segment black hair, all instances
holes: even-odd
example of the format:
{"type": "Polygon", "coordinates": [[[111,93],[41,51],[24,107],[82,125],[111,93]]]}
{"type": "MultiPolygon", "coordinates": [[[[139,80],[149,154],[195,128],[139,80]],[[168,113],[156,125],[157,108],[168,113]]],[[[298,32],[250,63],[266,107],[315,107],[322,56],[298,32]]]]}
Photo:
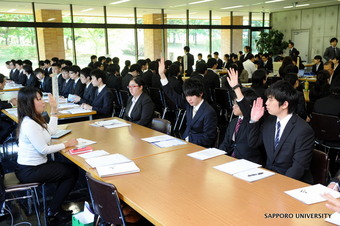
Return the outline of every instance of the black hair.
{"type": "Polygon", "coordinates": [[[61,68],[61,64],[59,63],[54,63],[53,62],[52,67],[56,67],[61,68]]]}
{"type": "Polygon", "coordinates": [[[106,64],[108,64],[113,60],[109,57],[107,57],[105,61],[106,64]]]}
{"type": "Polygon", "coordinates": [[[113,64],[119,64],[120,59],[117,57],[113,57],[112,60],[113,64]]]}
{"type": "Polygon", "coordinates": [[[249,46],[245,46],[244,48],[249,51],[251,51],[251,47],[249,46]]]}
{"type": "Polygon", "coordinates": [[[132,77],[130,80],[130,81],[134,81],[138,86],[143,86],[144,89],[145,85],[145,82],[143,78],[141,77],[143,76],[135,76],[137,77],[132,77]]]}
{"type": "Polygon", "coordinates": [[[91,71],[92,69],[88,67],[84,67],[86,68],[81,69],[80,74],[84,75],[86,79],[87,78],[89,77],[91,80],[91,71]]]}
{"type": "Polygon", "coordinates": [[[53,61],[56,62],[60,61],[59,60],[59,58],[58,57],[54,57],[50,59],[53,61]]]}
{"type": "Polygon", "coordinates": [[[40,73],[42,73],[45,77],[45,71],[43,69],[39,68],[35,69],[33,73],[34,73],[34,76],[36,76],[40,73]]]}
{"type": "Polygon", "coordinates": [[[288,114],[293,113],[297,105],[298,101],[298,96],[297,92],[289,82],[282,80],[281,80],[272,84],[266,91],[266,96],[275,98],[279,103],[279,106],[282,106],[286,100],[288,103],[288,114]]]}
{"type": "Polygon", "coordinates": [[[330,77],[330,73],[326,70],[322,70],[318,72],[317,73],[317,79],[314,86],[315,91],[320,92],[322,88],[324,85],[328,85],[328,80],[330,77]]]}
{"type": "Polygon", "coordinates": [[[23,61],[23,64],[32,66],[32,61],[31,61],[27,59],[23,61]]]}
{"type": "Polygon", "coordinates": [[[216,55],[219,55],[219,53],[217,51],[212,54],[216,55]]]}
{"type": "Polygon", "coordinates": [[[46,64],[50,64],[51,62],[51,61],[47,59],[43,62],[46,64]]]}
{"type": "Polygon", "coordinates": [[[137,71],[139,74],[141,71],[141,66],[138,64],[134,64],[130,66],[132,67],[129,68],[129,72],[137,71]]]}
{"type": "Polygon", "coordinates": [[[151,59],[149,58],[144,59],[146,60],[147,64],[150,64],[151,63],[151,59]]]}
{"type": "Polygon", "coordinates": [[[294,42],[290,41],[289,42],[288,44],[292,44],[290,45],[294,46],[294,42]]]}
{"type": "Polygon", "coordinates": [[[137,65],[138,64],[141,66],[147,65],[147,64],[146,60],[142,59],[141,59],[137,61],[137,65]]]}
{"type": "Polygon", "coordinates": [[[66,66],[70,66],[69,67],[73,65],[73,63],[69,60],[64,60],[63,62],[66,66]]]}
{"type": "Polygon", "coordinates": [[[44,119],[41,114],[37,114],[35,108],[34,100],[38,97],[37,96],[38,92],[42,98],[42,93],[39,89],[35,87],[28,86],[20,89],[18,93],[17,107],[18,117],[18,136],[20,133],[20,129],[23,119],[27,116],[37,123],[43,128],[47,130],[47,125],[44,119]]]}
{"type": "Polygon", "coordinates": [[[110,75],[115,75],[117,71],[119,74],[120,70],[120,66],[117,64],[111,64],[110,66],[109,64],[106,70],[107,74],[110,75]]]}
{"type": "Polygon", "coordinates": [[[190,47],[189,46],[185,46],[184,49],[186,52],[190,52],[190,47]]]}
{"type": "Polygon", "coordinates": [[[318,60],[322,61],[322,57],[320,55],[316,55],[314,58],[314,59],[318,59],[318,60]]]}
{"type": "Polygon", "coordinates": [[[23,61],[21,60],[17,60],[15,63],[15,64],[22,65],[23,65],[23,61]]]}
{"type": "Polygon", "coordinates": [[[10,61],[7,61],[5,62],[7,66],[8,65],[12,62],[10,61]]]}
{"type": "Polygon", "coordinates": [[[171,76],[175,76],[177,77],[180,71],[179,65],[177,64],[171,64],[166,72],[166,73],[168,77],[171,76]]]}
{"type": "Polygon", "coordinates": [[[252,75],[252,84],[251,86],[252,88],[263,87],[263,81],[266,80],[266,71],[262,69],[259,69],[255,71],[252,75]]]}
{"type": "Polygon", "coordinates": [[[200,80],[196,79],[188,78],[190,79],[185,80],[183,84],[183,92],[185,96],[196,96],[198,97],[204,94],[204,86],[202,82],[200,80]]]}
{"type": "Polygon", "coordinates": [[[100,56],[98,59],[99,62],[103,62],[101,61],[106,60],[106,57],[104,56],[100,56]]]}
{"type": "Polygon", "coordinates": [[[42,61],[40,60],[38,64],[40,65],[38,66],[44,66],[44,61],[42,61]]]}
{"type": "Polygon", "coordinates": [[[296,73],[287,73],[284,78],[284,80],[288,82],[289,82],[293,87],[298,79],[298,77],[296,73]]]}
{"type": "Polygon", "coordinates": [[[331,38],[330,40],[330,43],[334,42],[334,41],[338,42],[338,39],[334,37],[335,38],[331,38]]]}
{"type": "MultiPolygon", "coordinates": [[[[250,105],[252,105],[254,100],[255,100],[259,97],[256,93],[255,90],[254,90],[250,88],[242,88],[241,90],[244,97],[250,105]]],[[[236,98],[236,95],[235,96],[236,98]]]]}
{"type": "Polygon", "coordinates": [[[92,60],[97,58],[97,56],[95,55],[93,55],[89,58],[91,59],[92,62],[92,60]]]}
{"type": "Polygon", "coordinates": [[[339,56],[335,56],[335,58],[334,56],[332,60],[337,59],[335,60],[340,61],[340,57],[339,56]]]}
{"type": "Polygon", "coordinates": [[[158,63],[155,61],[151,61],[149,64],[149,69],[151,70],[155,70],[157,73],[158,69],[158,63]]]}
{"type": "Polygon", "coordinates": [[[225,58],[229,58],[231,56],[229,54],[225,54],[224,56],[225,58]]]}
{"type": "Polygon", "coordinates": [[[0,72],[0,83],[3,83],[5,81],[6,77],[2,74],[0,72]]]}
{"type": "Polygon", "coordinates": [[[254,55],[252,54],[248,54],[247,57],[249,59],[253,59],[254,57],[254,55]]]}
{"type": "Polygon", "coordinates": [[[215,58],[212,58],[208,59],[207,63],[207,67],[210,68],[211,68],[215,65],[217,64],[217,60],[215,58]]]}
{"type": "Polygon", "coordinates": [[[75,73],[80,73],[80,69],[81,70],[79,66],[75,65],[74,65],[70,67],[70,71],[71,71],[75,73]]]}
{"type": "Polygon", "coordinates": [[[172,61],[170,60],[165,60],[164,65],[165,63],[165,69],[167,69],[171,66],[169,65],[172,65],[172,61]]]}
{"type": "Polygon", "coordinates": [[[202,62],[198,64],[197,63],[196,70],[199,74],[204,74],[208,67],[206,63],[202,63],[202,62]]]}
{"type": "Polygon", "coordinates": [[[98,69],[99,67],[103,66],[103,62],[102,64],[101,61],[98,61],[94,63],[93,66],[94,69],[98,69]]]}
{"type": "Polygon", "coordinates": [[[299,70],[297,66],[293,64],[291,64],[287,65],[284,69],[284,71],[283,69],[285,75],[289,73],[294,73],[298,74],[299,70]]]}
{"type": "Polygon", "coordinates": [[[23,68],[23,70],[29,74],[29,75],[33,73],[33,70],[31,66],[29,65],[24,65],[23,68]]]}
{"type": "Polygon", "coordinates": [[[61,71],[65,71],[69,72],[71,68],[68,66],[64,66],[66,67],[61,68],[61,71]]]}
{"type": "Polygon", "coordinates": [[[202,53],[197,53],[199,54],[197,55],[202,57],[202,53]]]}
{"type": "Polygon", "coordinates": [[[90,75],[96,77],[97,81],[100,77],[101,78],[103,83],[106,84],[106,76],[105,72],[99,69],[96,69],[92,70],[90,74],[92,74],[90,75]]]}
{"type": "Polygon", "coordinates": [[[126,60],[125,62],[125,66],[130,66],[131,65],[131,61],[130,60],[126,60]]]}

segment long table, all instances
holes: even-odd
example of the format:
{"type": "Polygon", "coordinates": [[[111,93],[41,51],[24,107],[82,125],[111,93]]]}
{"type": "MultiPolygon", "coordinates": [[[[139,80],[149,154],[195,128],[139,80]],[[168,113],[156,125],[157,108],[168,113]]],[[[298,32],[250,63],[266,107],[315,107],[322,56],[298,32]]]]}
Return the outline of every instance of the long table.
{"type": "MultiPolygon", "coordinates": [[[[131,123],[131,126],[113,129],[100,128],[89,126],[89,122],[70,123],[67,129],[72,129],[72,133],[64,137],[64,140],[74,137],[80,137],[97,141],[93,146],[94,149],[103,149],[111,153],[120,153],[133,160],[142,171],[138,173],[111,177],[99,178],[106,182],[114,184],[118,189],[120,198],[154,224],[159,225],[330,225],[321,218],[311,218],[312,214],[332,214],[330,210],[326,208],[324,202],[311,205],[307,205],[287,195],[284,191],[303,187],[308,185],[299,181],[278,174],[253,183],[249,183],[217,170],[212,167],[235,159],[226,155],[202,161],[186,156],[189,153],[205,149],[204,148],[190,143],[184,145],[167,148],[160,148],[139,139],[141,138],[160,135],[160,133],[144,127],[131,123]]],[[[90,168],[83,159],[78,156],[65,153],[66,157],[99,179],[96,170],[90,168]]]]}

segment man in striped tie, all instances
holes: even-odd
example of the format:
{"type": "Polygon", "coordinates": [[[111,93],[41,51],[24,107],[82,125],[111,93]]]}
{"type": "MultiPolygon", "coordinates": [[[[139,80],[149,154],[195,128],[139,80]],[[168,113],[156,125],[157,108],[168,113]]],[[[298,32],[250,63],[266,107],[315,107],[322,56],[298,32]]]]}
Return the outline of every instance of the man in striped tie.
{"type": "Polygon", "coordinates": [[[293,112],[299,99],[296,91],[287,81],[278,81],[272,85],[267,91],[266,109],[270,115],[264,121],[261,126],[259,121],[264,113],[263,100],[260,98],[254,101],[251,113],[248,138],[250,147],[258,147],[263,144],[265,148],[267,158],[265,168],[298,180],[308,183],[313,183],[313,179],[310,170],[310,164],[312,157],[314,138],[314,133],[311,127],[302,119],[293,112]]]}

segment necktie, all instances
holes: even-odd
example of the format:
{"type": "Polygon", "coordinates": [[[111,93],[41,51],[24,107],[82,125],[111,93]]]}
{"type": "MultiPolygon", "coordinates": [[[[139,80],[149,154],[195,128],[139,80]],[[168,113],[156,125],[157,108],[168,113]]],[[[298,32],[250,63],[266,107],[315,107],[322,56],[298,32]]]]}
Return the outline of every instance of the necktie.
{"type": "Polygon", "coordinates": [[[239,130],[240,126],[242,122],[242,119],[240,118],[239,117],[235,127],[234,132],[232,136],[232,140],[235,141],[236,140],[236,136],[239,130]]]}
{"type": "Polygon", "coordinates": [[[334,49],[334,57],[333,58],[337,57],[337,52],[335,47],[334,49]]]}
{"type": "Polygon", "coordinates": [[[193,117],[191,118],[194,118],[198,110],[197,108],[193,107],[193,117]]]}
{"type": "Polygon", "coordinates": [[[277,146],[278,146],[280,138],[280,123],[278,120],[277,124],[276,129],[275,144],[274,142],[275,148],[275,150],[277,146]]]}

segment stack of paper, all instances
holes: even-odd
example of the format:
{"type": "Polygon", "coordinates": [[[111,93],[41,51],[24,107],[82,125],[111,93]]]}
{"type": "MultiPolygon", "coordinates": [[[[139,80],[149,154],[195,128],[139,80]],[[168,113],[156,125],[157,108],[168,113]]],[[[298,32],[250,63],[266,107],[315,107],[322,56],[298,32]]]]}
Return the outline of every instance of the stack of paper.
{"type": "Polygon", "coordinates": [[[325,221],[330,222],[328,223],[332,223],[336,225],[340,225],[340,213],[336,212],[334,213],[330,216],[331,217],[325,219],[325,221]]]}
{"type": "Polygon", "coordinates": [[[85,159],[86,162],[93,168],[105,166],[110,165],[125,163],[133,161],[123,155],[119,154],[112,154],[110,155],[106,155],[98,157],[90,158],[85,159]]]}
{"type": "Polygon", "coordinates": [[[174,146],[187,144],[185,141],[178,139],[168,135],[159,135],[161,136],[156,136],[147,138],[143,138],[141,139],[147,142],[151,143],[161,148],[164,148],[174,146]]]}
{"type": "Polygon", "coordinates": [[[140,172],[140,170],[137,165],[133,162],[131,160],[131,162],[114,165],[110,165],[101,167],[97,167],[97,172],[100,177],[104,177],[120,175],[133,173],[140,172]]]}
{"type": "Polygon", "coordinates": [[[79,109],[79,105],[72,103],[62,103],[64,104],[59,104],[58,109],[73,108],[78,107],[79,109]]]}
{"type": "Polygon", "coordinates": [[[61,114],[73,114],[88,113],[92,111],[90,110],[82,109],[82,108],[78,106],[79,107],[65,110],[59,111],[61,114]]]}
{"type": "Polygon", "coordinates": [[[109,153],[103,150],[97,150],[95,151],[83,154],[77,155],[85,159],[98,157],[106,155],[109,155],[109,153]]]}
{"type": "Polygon", "coordinates": [[[113,120],[108,120],[98,121],[91,124],[90,124],[91,126],[100,127],[104,127],[108,129],[115,128],[123,127],[127,126],[131,126],[129,125],[131,124],[123,122],[116,119],[111,119],[113,120]]]}
{"type": "Polygon", "coordinates": [[[236,160],[231,162],[216,166],[214,168],[226,173],[230,174],[240,179],[250,182],[256,181],[274,175],[275,173],[262,169],[259,169],[260,165],[244,159],[239,159],[241,160],[236,160]]]}
{"type": "Polygon", "coordinates": [[[290,190],[284,192],[287,194],[298,200],[307,204],[312,204],[324,201],[326,201],[326,199],[321,196],[321,194],[328,193],[333,196],[333,197],[338,198],[340,197],[340,193],[332,189],[320,184],[316,184],[316,185],[309,186],[297,189],[290,190]]]}
{"type": "Polygon", "coordinates": [[[95,144],[97,142],[81,138],[77,138],[78,144],[77,143],[76,147],[85,147],[89,145],[95,144]]]}
{"type": "Polygon", "coordinates": [[[200,151],[188,154],[187,155],[194,158],[201,160],[204,160],[218,156],[226,154],[226,152],[215,148],[210,148],[200,151]]]}

